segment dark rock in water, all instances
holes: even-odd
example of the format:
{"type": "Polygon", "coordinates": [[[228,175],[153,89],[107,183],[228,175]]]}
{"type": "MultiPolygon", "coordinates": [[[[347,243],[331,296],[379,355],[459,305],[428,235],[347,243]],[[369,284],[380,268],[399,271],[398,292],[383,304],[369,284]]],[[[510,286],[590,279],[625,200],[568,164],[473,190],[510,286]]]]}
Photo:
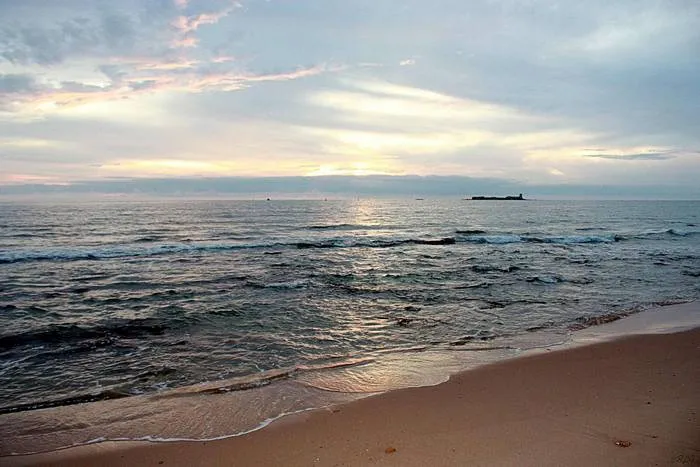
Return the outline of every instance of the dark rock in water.
{"type": "Polygon", "coordinates": [[[405,307],[404,308],[405,311],[413,312],[417,312],[421,310],[422,309],[421,307],[413,306],[410,305],[405,307]]]}

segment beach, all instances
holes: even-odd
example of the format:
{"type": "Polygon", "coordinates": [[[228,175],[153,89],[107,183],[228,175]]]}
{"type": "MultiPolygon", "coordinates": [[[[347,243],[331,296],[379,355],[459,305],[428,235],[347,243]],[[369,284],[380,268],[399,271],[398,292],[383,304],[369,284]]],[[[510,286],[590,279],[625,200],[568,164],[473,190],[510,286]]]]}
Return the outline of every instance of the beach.
{"type": "Polygon", "coordinates": [[[421,466],[700,466],[700,203],[700,83],[700,0],[546,1],[488,0],[459,1],[235,0],[0,0],[0,467],[216,466],[421,466]]]}
{"type": "Polygon", "coordinates": [[[687,331],[662,334],[637,335],[560,350],[546,349],[534,354],[466,371],[437,386],[402,389],[342,405],[285,417],[258,431],[220,441],[157,443],[131,442],[100,443],[37,455],[2,458],[2,465],[111,466],[144,465],[214,466],[219,465],[352,466],[375,465],[418,466],[496,465],[503,466],[605,465],[628,466],[700,465],[700,328],[687,331]]]}
{"type": "Polygon", "coordinates": [[[0,465],[19,465],[685,465],[698,461],[698,334],[700,327],[697,208],[693,202],[597,202],[539,201],[493,205],[445,199],[422,202],[407,200],[165,202],[4,205],[0,269],[0,465]]]}

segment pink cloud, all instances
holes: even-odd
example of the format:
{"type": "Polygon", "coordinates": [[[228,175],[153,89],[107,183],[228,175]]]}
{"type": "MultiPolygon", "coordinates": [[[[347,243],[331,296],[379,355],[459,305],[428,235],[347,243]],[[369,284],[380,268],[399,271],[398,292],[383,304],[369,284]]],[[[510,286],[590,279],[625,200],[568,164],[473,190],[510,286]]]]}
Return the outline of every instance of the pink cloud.
{"type": "Polygon", "coordinates": [[[206,13],[202,13],[188,16],[182,15],[178,16],[171,24],[175,30],[178,37],[171,42],[171,46],[175,48],[182,48],[195,47],[199,41],[193,35],[201,25],[212,25],[217,23],[223,18],[230,14],[237,6],[235,3],[230,6],[218,12],[206,13]]]}
{"type": "Polygon", "coordinates": [[[59,86],[41,88],[30,93],[14,95],[10,107],[16,111],[43,112],[63,108],[75,107],[88,104],[122,99],[159,92],[176,92],[195,93],[211,91],[236,91],[250,86],[254,83],[292,80],[305,78],[323,73],[341,71],[343,67],[322,65],[280,73],[264,74],[256,74],[242,73],[238,71],[202,72],[192,68],[196,62],[151,63],[145,62],[133,65],[133,74],[109,86],[80,86],[73,82],[63,83],[59,86]]]}
{"type": "Polygon", "coordinates": [[[192,48],[196,47],[199,41],[196,37],[188,34],[182,37],[175,38],[170,44],[172,48],[192,48]]]}
{"type": "Polygon", "coordinates": [[[162,61],[164,62],[153,61],[149,61],[136,65],[136,70],[173,70],[192,69],[201,62],[194,60],[178,59],[180,60],[162,61]]]}
{"type": "Polygon", "coordinates": [[[0,182],[8,184],[15,184],[38,183],[54,185],[68,185],[68,183],[61,183],[57,181],[60,180],[56,177],[43,176],[27,174],[0,174],[0,182]]]}
{"type": "Polygon", "coordinates": [[[215,57],[211,59],[211,62],[216,64],[225,63],[231,62],[235,60],[235,57],[229,56],[218,56],[220,57],[215,57]]]}

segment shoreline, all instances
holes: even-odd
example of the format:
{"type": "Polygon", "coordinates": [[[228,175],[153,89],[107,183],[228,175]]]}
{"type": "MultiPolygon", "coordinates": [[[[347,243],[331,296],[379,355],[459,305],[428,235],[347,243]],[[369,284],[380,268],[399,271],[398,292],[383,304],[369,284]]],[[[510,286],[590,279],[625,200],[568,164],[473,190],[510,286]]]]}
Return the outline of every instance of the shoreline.
{"type": "Polygon", "coordinates": [[[345,404],[352,401],[406,388],[434,386],[448,381],[453,376],[482,366],[554,350],[558,351],[583,345],[640,333],[673,332],[700,326],[700,301],[636,308],[636,313],[614,313],[597,318],[582,328],[546,328],[510,338],[505,342],[495,340],[476,348],[466,345],[451,349],[418,349],[401,352],[390,352],[374,358],[365,358],[315,370],[303,367],[272,370],[254,376],[201,383],[156,393],[109,400],[9,413],[0,416],[0,456],[27,456],[104,442],[145,442],[168,443],[181,441],[206,442],[241,436],[254,432],[291,415],[345,404]]]}
{"type": "MultiPolygon", "coordinates": [[[[164,465],[438,465],[604,465],[654,465],[652,458],[661,465],[674,465],[676,457],[682,465],[700,465],[700,427],[697,416],[700,403],[700,329],[694,321],[665,327],[645,321],[643,313],[576,333],[581,338],[562,348],[527,351],[521,356],[467,370],[438,385],[394,390],[352,402],[278,418],[262,429],[216,441],[154,443],[142,442],[106,442],[67,448],[54,452],[1,458],[3,465],[156,465],[162,461],[164,465]],[[626,448],[616,443],[633,443],[626,448]]],[[[698,301],[668,308],[698,314],[698,301]]]]}

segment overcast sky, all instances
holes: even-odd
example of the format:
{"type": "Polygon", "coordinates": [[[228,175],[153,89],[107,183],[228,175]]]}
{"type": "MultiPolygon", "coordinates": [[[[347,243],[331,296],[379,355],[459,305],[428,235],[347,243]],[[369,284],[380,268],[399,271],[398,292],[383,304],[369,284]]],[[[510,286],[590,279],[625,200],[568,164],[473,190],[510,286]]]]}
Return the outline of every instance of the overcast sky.
{"type": "Polygon", "coordinates": [[[0,0],[0,185],[57,184],[130,178],[232,177],[342,175],[454,175],[507,181],[511,185],[676,187],[691,193],[700,181],[700,3],[696,0],[435,0],[119,0],[0,0]]]}

